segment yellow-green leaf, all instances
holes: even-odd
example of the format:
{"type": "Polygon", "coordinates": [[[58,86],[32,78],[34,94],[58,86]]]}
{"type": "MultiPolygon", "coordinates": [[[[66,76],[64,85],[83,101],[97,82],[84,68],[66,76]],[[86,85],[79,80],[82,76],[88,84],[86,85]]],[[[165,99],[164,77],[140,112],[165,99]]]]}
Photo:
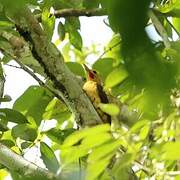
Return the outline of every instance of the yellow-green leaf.
{"type": "Polygon", "coordinates": [[[180,147],[180,141],[178,142],[169,142],[164,145],[162,150],[164,154],[163,155],[164,159],[169,160],[180,160],[180,155],[179,151],[180,147]]]}
{"type": "Polygon", "coordinates": [[[120,111],[118,106],[114,104],[106,104],[100,103],[99,106],[102,111],[112,116],[114,116],[118,115],[120,111]]]}
{"type": "Polygon", "coordinates": [[[120,66],[122,67],[117,68],[110,73],[107,77],[105,81],[105,86],[106,88],[110,88],[115,86],[120,83],[126,78],[127,78],[128,74],[124,67],[120,66]]]}
{"type": "Polygon", "coordinates": [[[98,134],[110,131],[110,125],[106,124],[102,124],[104,125],[99,125],[92,128],[82,129],[84,130],[77,131],[73,133],[69,136],[67,137],[62,146],[62,148],[68,147],[73,145],[80,141],[82,138],[96,134],[98,134]]]}
{"type": "Polygon", "coordinates": [[[115,154],[113,153],[122,143],[122,141],[118,141],[118,140],[116,141],[112,141],[109,143],[103,144],[105,145],[100,146],[93,150],[91,154],[89,156],[87,161],[90,162],[94,162],[99,160],[105,157],[111,153],[111,154],[115,154]]]}

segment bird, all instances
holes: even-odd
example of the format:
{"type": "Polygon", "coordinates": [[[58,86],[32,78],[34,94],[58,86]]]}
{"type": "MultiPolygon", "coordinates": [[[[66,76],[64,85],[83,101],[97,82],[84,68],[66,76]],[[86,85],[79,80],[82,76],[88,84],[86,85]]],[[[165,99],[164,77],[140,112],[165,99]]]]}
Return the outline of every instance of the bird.
{"type": "Polygon", "coordinates": [[[102,103],[106,104],[109,103],[107,96],[103,89],[103,84],[101,79],[100,76],[97,71],[94,70],[89,68],[87,65],[83,64],[85,70],[87,75],[86,80],[86,81],[83,86],[83,89],[89,98],[97,112],[101,119],[103,123],[107,123],[111,124],[111,116],[102,111],[99,107],[99,104],[102,103]]]}

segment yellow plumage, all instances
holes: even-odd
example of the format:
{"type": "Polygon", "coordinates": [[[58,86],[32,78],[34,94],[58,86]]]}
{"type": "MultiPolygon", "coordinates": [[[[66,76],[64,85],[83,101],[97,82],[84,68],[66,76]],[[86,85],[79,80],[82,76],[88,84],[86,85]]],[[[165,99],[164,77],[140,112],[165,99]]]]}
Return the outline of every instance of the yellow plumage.
{"type": "Polygon", "coordinates": [[[90,99],[94,107],[104,123],[111,123],[111,117],[107,114],[100,110],[99,105],[101,103],[108,103],[108,100],[106,95],[104,91],[103,90],[101,80],[96,71],[92,70],[91,70],[86,66],[85,65],[85,70],[86,70],[88,74],[87,75],[87,80],[83,86],[83,90],[85,91],[87,95],[90,99]]]}
{"type": "Polygon", "coordinates": [[[84,84],[83,89],[86,93],[95,107],[96,108],[98,108],[99,103],[101,103],[101,98],[100,100],[99,94],[97,88],[97,82],[91,81],[90,80],[88,81],[84,84]]]}

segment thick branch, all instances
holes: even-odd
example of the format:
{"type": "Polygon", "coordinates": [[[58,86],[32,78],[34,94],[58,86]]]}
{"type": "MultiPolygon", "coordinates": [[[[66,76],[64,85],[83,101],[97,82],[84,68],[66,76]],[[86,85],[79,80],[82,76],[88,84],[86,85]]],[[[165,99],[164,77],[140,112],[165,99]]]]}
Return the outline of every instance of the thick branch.
{"type": "Polygon", "coordinates": [[[46,180],[54,180],[59,178],[53,174],[45,169],[39,167],[33,163],[30,162],[26,160],[22,157],[11,150],[7,148],[7,147],[0,143],[0,163],[5,166],[9,169],[18,173],[28,178],[29,177],[30,179],[37,178],[41,179],[43,178],[46,180]]]}
{"type": "MultiPolygon", "coordinates": [[[[24,64],[22,62],[23,60],[22,49],[20,49],[17,51],[17,43],[13,43],[11,42],[12,48],[13,49],[9,49],[1,47],[0,50],[4,55],[8,55],[9,56],[14,60],[20,65],[20,67],[14,66],[7,64],[9,66],[15,67],[23,70],[33,77],[39,84],[41,86],[42,86],[52,93],[53,95],[63,102],[64,102],[62,98],[62,93],[61,93],[57,90],[53,88],[52,88],[45,83],[31,70],[24,64]],[[16,56],[16,53],[18,53],[18,55],[19,57],[16,56]]],[[[20,38],[13,35],[9,34],[5,32],[0,31],[0,36],[4,37],[6,40],[11,41],[11,40],[9,39],[16,39],[16,42],[18,42],[23,41],[20,43],[23,43],[25,47],[25,43],[22,38],[21,40],[20,38]]],[[[31,68],[34,70],[32,66],[31,68]]]]}
{"type": "MultiPolygon", "coordinates": [[[[73,17],[86,16],[88,17],[93,16],[102,16],[107,15],[106,11],[103,9],[98,8],[92,9],[75,9],[69,8],[71,9],[67,9],[55,10],[53,14],[56,18],[64,17],[68,17],[73,16],[73,17]]],[[[35,16],[40,22],[41,19],[41,14],[39,14],[35,16]]]]}
{"type": "MultiPolygon", "coordinates": [[[[72,72],[65,66],[64,60],[58,49],[52,44],[48,41],[46,36],[43,30],[40,25],[36,19],[32,14],[28,8],[24,10],[20,10],[19,15],[22,20],[16,19],[17,23],[24,22],[23,19],[25,19],[26,24],[31,32],[31,36],[38,58],[36,58],[43,67],[47,76],[51,79],[55,86],[57,88],[61,91],[62,97],[70,109],[75,115],[76,119],[81,120],[81,125],[84,126],[93,125],[98,124],[102,122],[90,101],[83,91],[76,78],[72,72]]],[[[18,24],[23,27],[24,27],[24,24],[18,24]]],[[[80,124],[80,122],[76,123],[80,124]]]]}

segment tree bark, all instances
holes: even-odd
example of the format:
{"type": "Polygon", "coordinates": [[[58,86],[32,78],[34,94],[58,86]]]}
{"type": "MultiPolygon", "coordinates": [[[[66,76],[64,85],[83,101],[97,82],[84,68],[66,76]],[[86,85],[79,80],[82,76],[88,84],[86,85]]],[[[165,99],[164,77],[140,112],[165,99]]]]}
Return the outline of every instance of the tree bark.
{"type": "MultiPolygon", "coordinates": [[[[56,10],[51,14],[53,15],[57,18],[64,17],[74,17],[85,16],[89,17],[94,16],[104,16],[106,15],[107,17],[107,12],[103,9],[99,8],[89,9],[76,9],[71,8],[67,9],[56,10]]],[[[38,14],[34,16],[37,18],[40,22],[41,20],[41,14],[38,14]]]]}

